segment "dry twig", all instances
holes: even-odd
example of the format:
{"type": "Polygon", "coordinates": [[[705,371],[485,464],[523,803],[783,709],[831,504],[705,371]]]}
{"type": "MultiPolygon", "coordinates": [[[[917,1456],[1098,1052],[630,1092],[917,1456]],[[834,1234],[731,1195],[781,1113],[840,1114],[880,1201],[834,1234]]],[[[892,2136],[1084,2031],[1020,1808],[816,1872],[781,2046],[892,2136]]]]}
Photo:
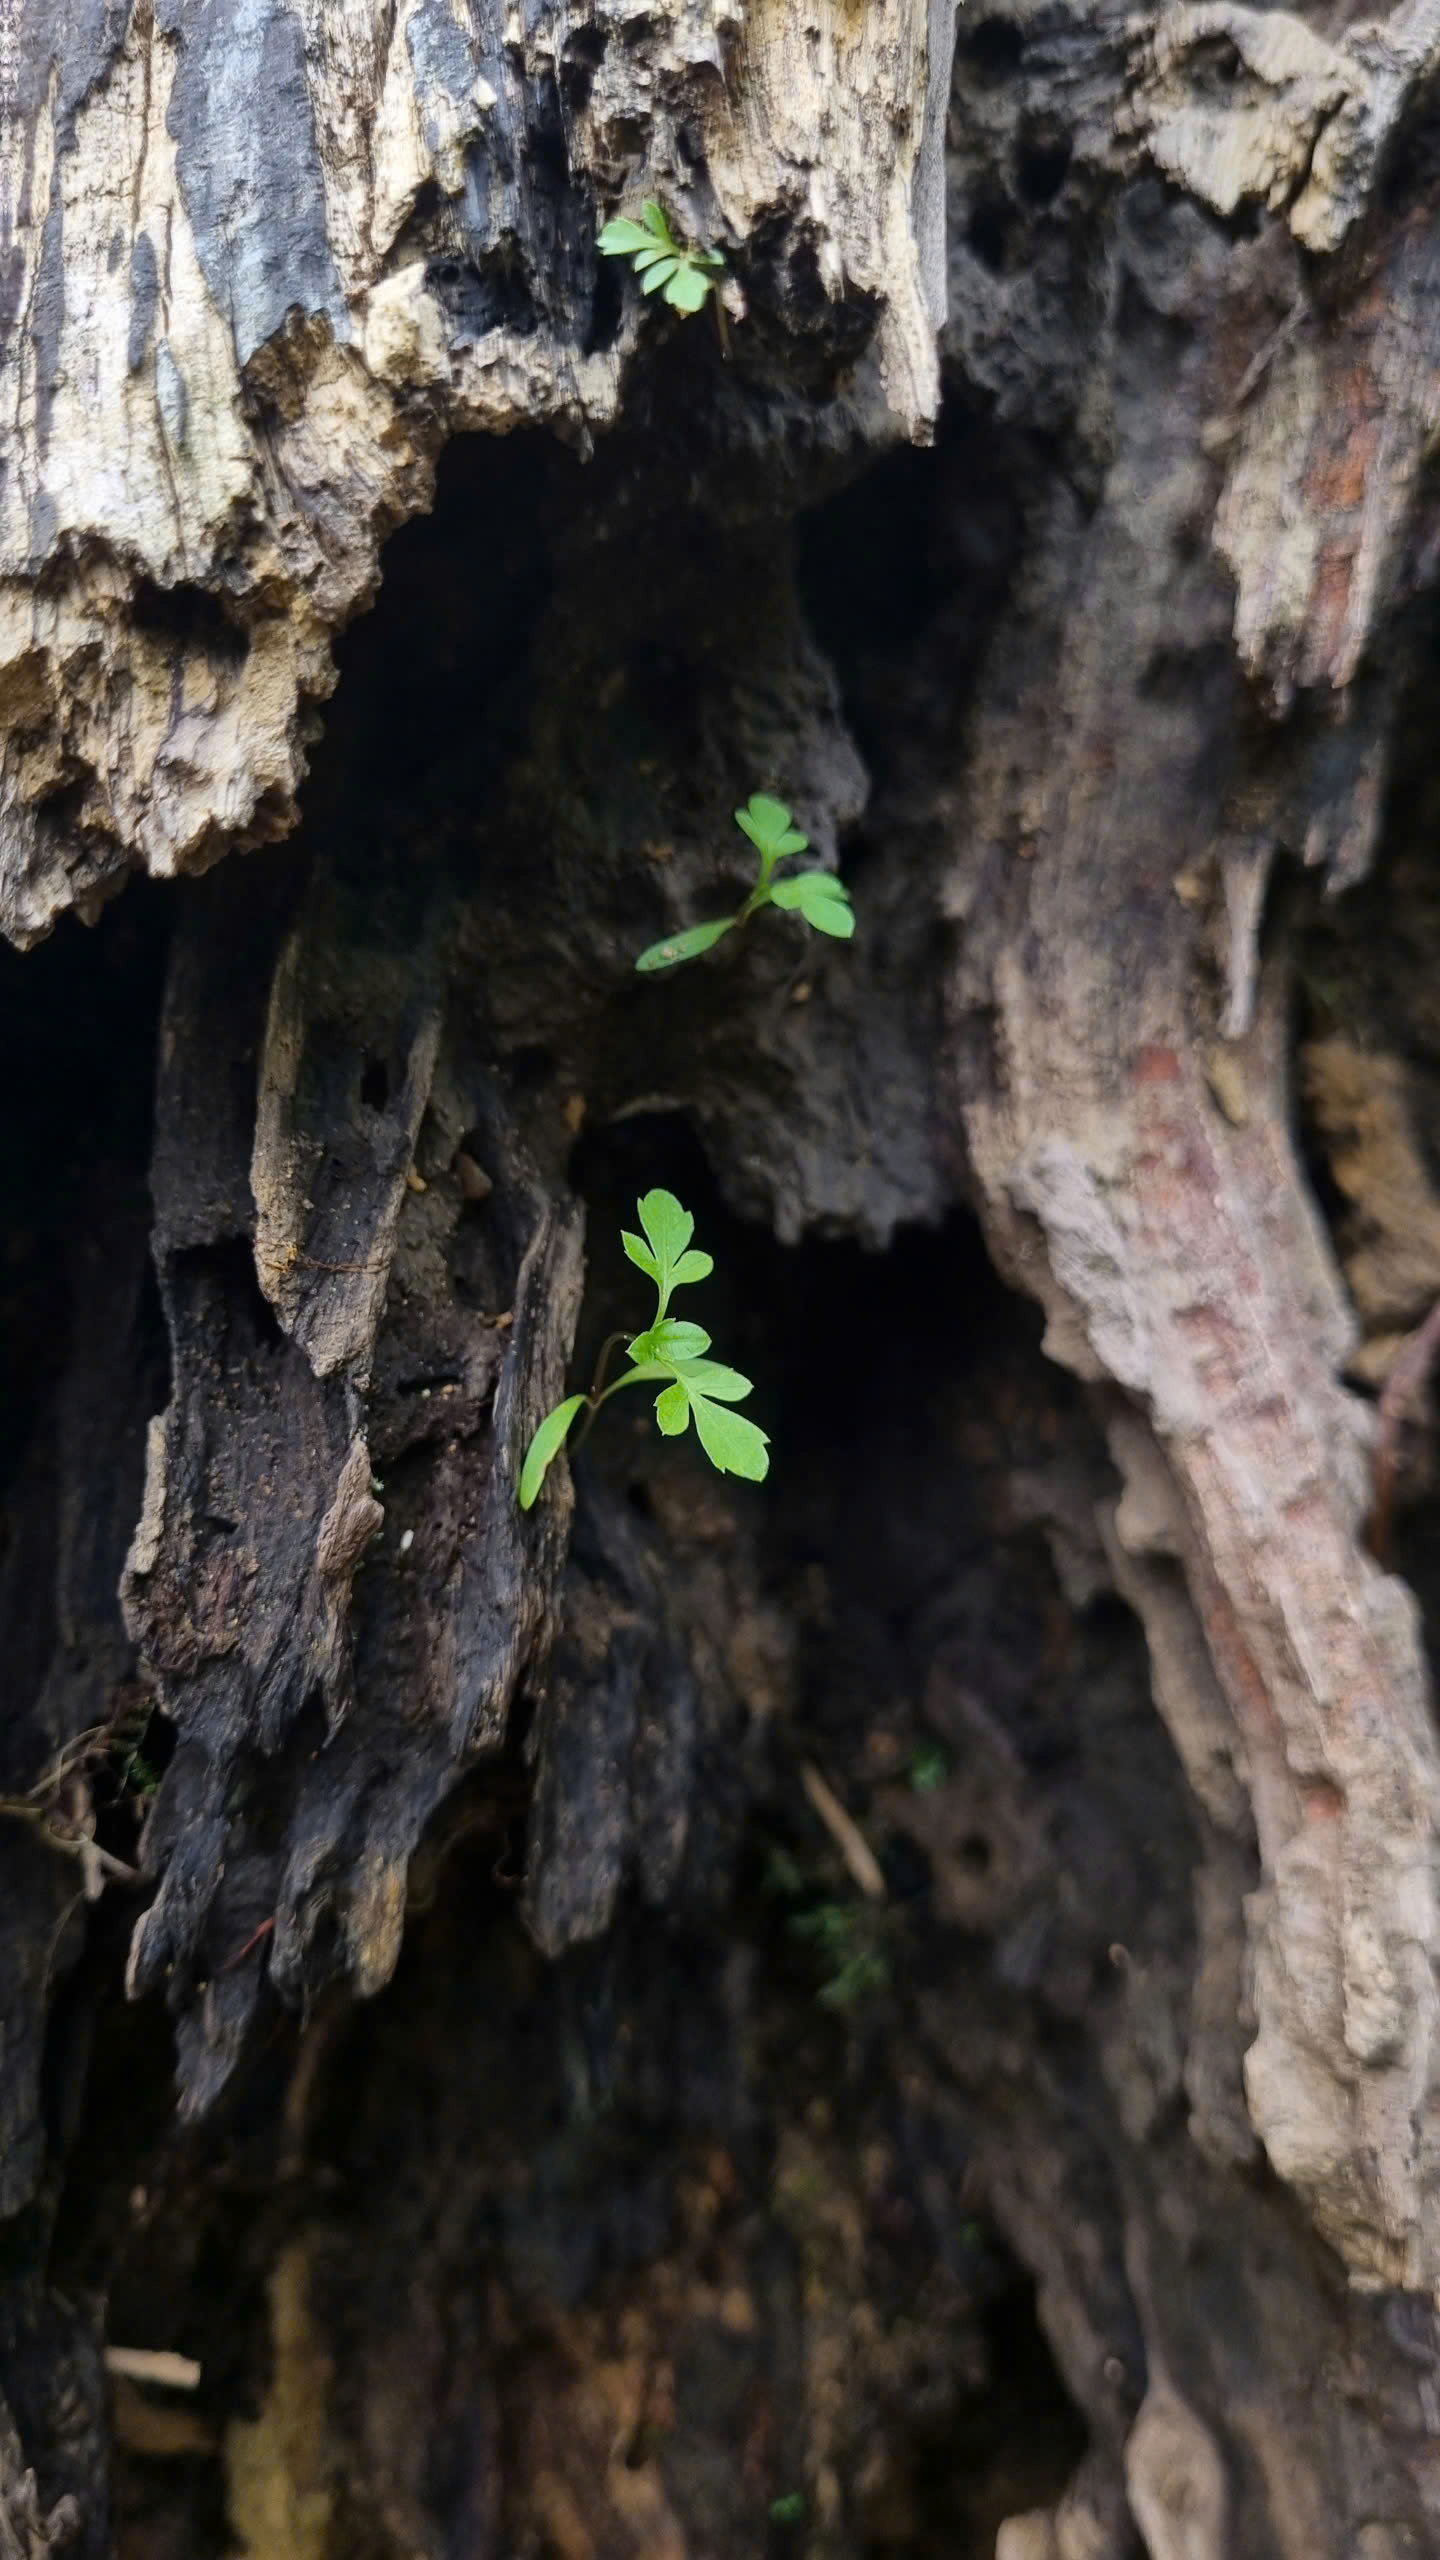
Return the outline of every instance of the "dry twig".
{"type": "Polygon", "coordinates": [[[805,1791],[813,1807],[833,1839],[856,1886],[871,1901],[884,1901],[886,1897],[885,1881],[879,1864],[860,1830],[814,1765],[806,1761],[801,1773],[805,1791]]]}

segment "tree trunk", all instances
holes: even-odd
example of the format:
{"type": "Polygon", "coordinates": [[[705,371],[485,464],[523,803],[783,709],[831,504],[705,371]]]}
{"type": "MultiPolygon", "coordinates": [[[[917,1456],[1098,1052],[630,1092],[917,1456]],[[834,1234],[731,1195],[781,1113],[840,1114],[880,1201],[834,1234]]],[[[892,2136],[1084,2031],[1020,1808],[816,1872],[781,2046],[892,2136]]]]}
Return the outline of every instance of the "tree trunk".
{"type": "Polygon", "coordinates": [[[7,1225],[0,1352],[0,2555],[273,2560],[879,2560],[1388,2560],[1440,2548],[1440,1778],[1427,1657],[1440,1590],[1426,1382],[1440,1282],[1440,908],[1429,875],[1439,352],[1433,12],[1410,0],[1381,25],[1199,1],[1139,20],[1117,7],[757,0],[648,10],[0,0],[0,864],[7,1225]],[[769,1479],[742,1484],[619,1402],[521,1513],[518,1468],[536,1423],[648,1309],[619,1236],[652,1185],[678,1193],[716,1267],[699,1308],[773,1439],[769,1479]],[[855,892],[853,943],[767,911],[689,966],[636,976],[642,946],[741,903],[753,873],[730,811],[772,791],[855,892]],[[599,225],[651,197],[725,268],[688,318],[596,250],[599,225]]]}

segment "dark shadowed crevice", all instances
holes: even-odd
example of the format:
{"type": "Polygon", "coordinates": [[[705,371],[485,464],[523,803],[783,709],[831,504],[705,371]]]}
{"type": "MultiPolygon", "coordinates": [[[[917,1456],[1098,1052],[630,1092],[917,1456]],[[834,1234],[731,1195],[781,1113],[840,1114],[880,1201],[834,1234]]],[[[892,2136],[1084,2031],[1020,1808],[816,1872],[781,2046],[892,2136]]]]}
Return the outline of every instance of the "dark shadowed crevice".
{"type": "Polygon", "coordinates": [[[1071,164],[1074,147],[1070,136],[1055,117],[1040,115],[1021,120],[1017,149],[1017,179],[1023,197],[1034,207],[1043,208],[1052,204],[1063,186],[1071,164]]]}
{"type": "Polygon", "coordinates": [[[957,77],[963,77],[967,68],[983,86],[997,86],[1012,78],[1023,60],[1025,41],[1023,29],[1011,19],[985,15],[963,35],[957,47],[957,77]]]}
{"type": "Polygon", "coordinates": [[[18,1464],[43,1394],[63,1368],[69,1347],[66,1325],[67,1259],[91,1239],[100,1251],[116,1183],[142,1183],[149,1152],[156,1024],[171,918],[169,897],[157,888],[133,890],[101,932],[68,923],[32,956],[0,948],[0,1050],[10,1091],[25,1095],[25,1108],[6,1112],[0,1134],[0,1196],[5,1204],[3,1247],[4,1318],[0,1325],[0,1489],[18,1464]]]}
{"type": "Polygon", "coordinates": [[[378,605],[353,625],[339,646],[340,682],[304,791],[305,839],[314,843],[341,836],[361,850],[373,843],[382,861],[397,832],[424,839],[418,820],[439,801],[452,821],[470,807],[482,814],[493,799],[505,759],[524,732],[528,698],[528,649],[554,580],[544,531],[574,505],[585,482],[582,467],[550,438],[520,434],[502,439],[465,438],[449,445],[439,464],[434,510],[403,527],[385,548],[378,605]]]}
{"type": "Polygon", "coordinates": [[[1028,441],[999,433],[950,403],[933,451],[899,450],[801,519],[799,561],[802,592],[819,637],[839,675],[849,718],[880,789],[933,745],[951,753],[997,616],[1006,602],[1025,542],[1027,493],[1036,460],[1028,441]]]}
{"type": "Polygon", "coordinates": [[[93,2492],[105,2469],[103,2396],[90,2319],[46,2290],[47,2233],[87,2103],[88,2065],[98,2015],[119,2010],[124,1943],[136,1903],[131,1890],[98,1912],[84,1902],[77,1859],[50,1845],[45,1824],[91,1829],[104,1850],[128,1866],[135,1856],[141,1800],[129,1777],[149,1716],[116,1602],[120,1571],[140,1505],[147,1422],[166,1397],[165,1335],[149,1263],[146,1183],[160,986],[170,928],[169,901],[153,890],[127,898],[100,934],[68,923],[29,960],[3,954],[0,1042],[14,1106],[0,1131],[0,1193],[6,1202],[0,1258],[0,1628],[5,1704],[0,1732],[0,1970],[5,2024],[0,2096],[0,2322],[0,2391],[37,2447],[38,2474],[49,2497],[93,2492]],[[59,1776],[65,1746],[123,1718],[125,1743],[79,1754],[69,1776],[59,1776]],[[69,2377],[64,2422],[56,2425],[56,2370],[69,2377]]]}
{"type": "Polygon", "coordinates": [[[208,589],[184,582],[165,587],[150,578],[137,583],[131,602],[130,617],[135,628],[163,643],[202,649],[207,656],[230,668],[239,668],[249,652],[249,638],[244,628],[231,618],[222,600],[208,589]]]}

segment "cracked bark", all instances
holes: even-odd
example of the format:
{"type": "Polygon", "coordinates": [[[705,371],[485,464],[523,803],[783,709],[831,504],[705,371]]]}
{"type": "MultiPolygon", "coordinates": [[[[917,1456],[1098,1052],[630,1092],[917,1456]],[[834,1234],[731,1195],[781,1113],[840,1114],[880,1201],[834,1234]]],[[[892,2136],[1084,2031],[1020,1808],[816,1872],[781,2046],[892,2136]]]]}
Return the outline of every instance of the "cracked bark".
{"type": "Polygon", "coordinates": [[[940,7],[623,11],[18,6],[0,10],[0,891],[9,1094],[0,1755],[0,2547],[324,2555],[983,2551],[1005,2560],[1384,2560],[1440,2546],[1433,1487],[1417,1332],[1440,1293],[1433,818],[1436,352],[1433,16],[1067,5],[959,18],[940,7]],[[512,1489],[529,1430],[630,1305],[617,1227],[656,1178],[695,1206],[719,1267],[705,1318],[756,1380],[777,1463],[764,1493],[738,1492],[616,1409],[525,1518],[512,1489]],[[633,951],[734,898],[731,808],[773,787],[856,889],[857,942],[817,951],[776,915],[671,979],[636,984],[633,951]],[[604,212],[649,190],[727,260],[727,336],[644,305],[593,248],[604,212]],[[104,2339],[197,2358],[193,2408],[103,2368],[104,2339]],[[1393,1480],[1370,1551],[1376,1392],[1392,1374],[1393,1480]],[[879,1853],[885,1901],[861,1893],[829,1802],[879,1853]]]}

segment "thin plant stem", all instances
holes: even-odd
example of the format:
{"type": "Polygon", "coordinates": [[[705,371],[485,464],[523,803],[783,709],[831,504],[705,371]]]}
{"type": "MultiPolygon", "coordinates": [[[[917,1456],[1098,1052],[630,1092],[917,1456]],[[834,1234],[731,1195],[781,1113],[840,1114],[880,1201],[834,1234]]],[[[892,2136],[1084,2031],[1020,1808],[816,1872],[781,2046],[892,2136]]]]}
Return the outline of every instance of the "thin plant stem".
{"type": "MultiPolygon", "coordinates": [[[[593,1389],[586,1400],[586,1412],[579,1431],[572,1445],[572,1456],[578,1454],[593,1427],[594,1421],[604,1403],[619,1390],[633,1383],[646,1383],[647,1372],[638,1367],[632,1367],[598,1394],[593,1389]]],[[[611,1339],[623,1339],[621,1335],[611,1339]]]]}
{"type": "Polygon", "coordinates": [[[620,1330],[611,1333],[606,1339],[601,1349],[587,1400],[592,1409],[598,1409],[610,1357],[616,1345],[627,1339],[626,1331],[620,1330]]]}

